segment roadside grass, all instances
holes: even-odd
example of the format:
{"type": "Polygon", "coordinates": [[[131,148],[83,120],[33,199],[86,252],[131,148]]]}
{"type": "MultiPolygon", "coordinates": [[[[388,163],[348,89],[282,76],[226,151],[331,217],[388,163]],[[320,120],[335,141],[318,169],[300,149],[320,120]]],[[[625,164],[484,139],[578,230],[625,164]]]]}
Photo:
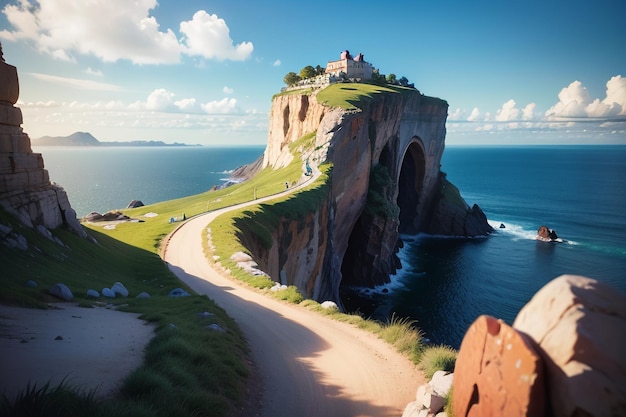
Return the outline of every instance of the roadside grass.
{"type": "Polygon", "coordinates": [[[47,294],[47,289],[58,281],[68,285],[80,306],[93,307],[96,302],[85,295],[88,288],[99,290],[119,281],[131,292],[128,298],[100,299],[101,303],[112,303],[117,309],[141,314],[140,318],[155,326],[155,336],[146,348],[144,364],[123,381],[120,394],[111,400],[98,399],[92,392],[83,392],[77,387],[63,383],[53,387],[48,384],[25,386],[15,400],[0,394],[0,415],[127,416],[176,416],[185,415],[234,416],[243,404],[248,378],[247,359],[248,349],[244,338],[236,324],[223,310],[207,297],[195,295],[174,298],[166,295],[175,288],[189,289],[172,274],[156,253],[129,245],[92,229],[85,229],[98,243],[88,242],[63,229],[51,231],[64,245],[51,241],[31,229],[22,226],[10,215],[0,208],[0,223],[11,228],[26,239],[30,250],[0,247],[1,283],[0,302],[4,304],[47,309],[48,303],[61,301],[47,294]],[[140,299],[133,297],[143,291],[150,293],[152,298],[140,299]],[[39,285],[33,289],[25,283],[34,280],[39,285]]]}

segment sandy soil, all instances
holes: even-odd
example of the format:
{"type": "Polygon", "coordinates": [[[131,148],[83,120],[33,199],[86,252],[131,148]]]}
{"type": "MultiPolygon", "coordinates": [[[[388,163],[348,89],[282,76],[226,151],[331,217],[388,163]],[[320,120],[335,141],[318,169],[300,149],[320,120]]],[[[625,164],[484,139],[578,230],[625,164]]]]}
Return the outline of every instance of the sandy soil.
{"type": "Polygon", "coordinates": [[[423,376],[409,360],[387,344],[374,336],[349,325],[337,322],[300,307],[278,301],[242,286],[211,266],[202,252],[202,230],[222,211],[218,211],[190,219],[171,236],[164,256],[172,271],[198,293],[207,295],[223,308],[235,319],[247,338],[264,387],[260,415],[265,417],[288,416],[396,416],[401,416],[406,405],[414,400],[417,387],[426,382],[423,376]]]}
{"type": "Polygon", "coordinates": [[[29,384],[40,387],[49,382],[54,386],[64,379],[68,384],[88,391],[95,389],[98,397],[106,397],[112,394],[124,377],[142,364],[144,348],[154,335],[153,327],[138,319],[136,314],[121,312],[101,307],[93,308],[81,308],[72,303],[52,303],[53,309],[45,310],[0,306],[0,391],[12,398],[29,384]]]}

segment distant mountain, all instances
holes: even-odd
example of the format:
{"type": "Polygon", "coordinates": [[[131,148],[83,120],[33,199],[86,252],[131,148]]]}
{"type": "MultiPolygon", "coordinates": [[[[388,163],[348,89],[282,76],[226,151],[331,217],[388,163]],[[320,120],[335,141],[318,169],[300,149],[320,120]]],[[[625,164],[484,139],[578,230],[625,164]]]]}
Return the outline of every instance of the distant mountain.
{"type": "Polygon", "coordinates": [[[32,145],[35,146],[196,146],[179,143],[168,144],[161,141],[136,141],[122,142],[118,141],[112,142],[101,142],[88,132],[76,132],[68,136],[58,136],[54,137],[50,136],[46,136],[35,139],[32,140],[32,145]]]}
{"type": "Polygon", "coordinates": [[[32,144],[38,146],[98,146],[102,144],[92,135],[86,132],[76,132],[68,136],[63,137],[59,136],[55,137],[47,136],[32,140],[32,144]]]}

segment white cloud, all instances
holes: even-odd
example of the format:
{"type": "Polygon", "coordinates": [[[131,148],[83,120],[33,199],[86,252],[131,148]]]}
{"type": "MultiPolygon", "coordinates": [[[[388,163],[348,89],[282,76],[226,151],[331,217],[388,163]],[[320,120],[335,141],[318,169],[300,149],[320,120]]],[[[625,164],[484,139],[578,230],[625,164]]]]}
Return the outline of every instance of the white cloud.
{"type": "Polygon", "coordinates": [[[234,93],[234,89],[227,86],[224,86],[223,91],[226,94],[232,94],[234,93]]]}
{"type": "Polygon", "coordinates": [[[223,98],[222,100],[216,101],[212,101],[208,103],[200,105],[201,107],[206,113],[211,114],[225,114],[230,113],[237,112],[237,100],[233,98],[223,98]]]}
{"type": "Polygon", "coordinates": [[[97,77],[102,77],[103,75],[102,71],[98,70],[95,70],[90,67],[88,67],[85,71],[88,75],[99,76],[97,77]]]}
{"type": "Polygon", "coordinates": [[[252,42],[245,42],[235,45],[230,37],[230,30],[223,19],[214,14],[208,14],[205,10],[200,10],[194,14],[192,20],[181,22],[180,27],[180,32],[184,34],[183,42],[187,47],[185,52],[190,55],[198,55],[208,59],[213,59],[224,60],[228,59],[238,61],[246,60],[251,54],[254,48],[252,42]]]}
{"type": "Polygon", "coordinates": [[[175,101],[174,104],[180,111],[185,112],[193,112],[197,111],[196,100],[195,98],[185,98],[187,99],[183,99],[175,101]]]}
{"type": "Polygon", "coordinates": [[[480,112],[478,108],[476,107],[474,107],[471,112],[467,120],[470,121],[477,121],[480,116],[480,112]]]}
{"type": "Polygon", "coordinates": [[[535,113],[536,103],[533,102],[526,105],[522,111],[522,116],[523,120],[533,120],[537,117],[535,113]]]}
{"type": "Polygon", "coordinates": [[[26,73],[38,79],[48,82],[72,87],[78,89],[96,91],[119,91],[122,89],[118,86],[113,84],[99,82],[91,80],[78,79],[45,74],[37,73],[26,73]]]}
{"type": "Polygon", "coordinates": [[[516,107],[516,102],[511,98],[510,100],[503,104],[502,108],[496,112],[495,120],[501,122],[508,121],[519,120],[520,115],[521,111],[516,107]]]}
{"type": "Polygon", "coordinates": [[[39,51],[60,60],[74,62],[77,54],[94,56],[105,62],[128,60],[136,64],[170,64],[180,62],[181,54],[198,55],[208,59],[245,61],[253,51],[252,42],[244,42],[234,46],[230,36],[230,31],[225,21],[202,10],[195,13],[192,20],[180,23],[180,32],[184,35],[181,41],[170,28],[161,28],[159,22],[149,13],[158,6],[157,0],[89,0],[20,0],[19,5],[6,5],[2,10],[13,29],[0,31],[0,38],[12,41],[27,40],[34,42],[39,51]]]}
{"type": "Polygon", "coordinates": [[[276,67],[280,66],[282,64],[280,59],[278,59],[274,61],[273,66],[276,67]]]}
{"type": "Polygon", "coordinates": [[[169,109],[173,104],[174,94],[166,90],[161,88],[153,91],[148,97],[146,101],[146,109],[156,111],[163,111],[169,109]]]}
{"type": "Polygon", "coordinates": [[[606,97],[601,100],[599,98],[591,99],[587,90],[580,81],[574,81],[567,87],[562,89],[558,95],[559,101],[544,114],[548,118],[608,118],[626,115],[626,79],[619,75],[611,78],[606,84],[606,97]]]}

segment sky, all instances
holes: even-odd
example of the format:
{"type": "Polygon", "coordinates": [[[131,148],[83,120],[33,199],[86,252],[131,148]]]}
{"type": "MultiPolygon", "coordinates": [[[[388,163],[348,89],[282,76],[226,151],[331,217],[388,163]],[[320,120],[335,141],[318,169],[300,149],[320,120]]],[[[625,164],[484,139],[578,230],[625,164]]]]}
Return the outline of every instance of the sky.
{"type": "Polygon", "coordinates": [[[530,0],[522,2],[446,0],[375,2],[350,0],[313,2],[214,0],[0,0],[0,37],[5,61],[18,68],[23,129],[32,138],[44,136],[66,136],[78,131],[90,132],[100,141],[158,140],[212,146],[262,145],[266,144],[272,96],[285,86],[283,79],[287,73],[337,60],[342,50],[359,53],[383,74],[403,76],[425,95],[442,98],[449,103],[446,145],[599,144],[626,144],[626,0],[530,0]]]}

